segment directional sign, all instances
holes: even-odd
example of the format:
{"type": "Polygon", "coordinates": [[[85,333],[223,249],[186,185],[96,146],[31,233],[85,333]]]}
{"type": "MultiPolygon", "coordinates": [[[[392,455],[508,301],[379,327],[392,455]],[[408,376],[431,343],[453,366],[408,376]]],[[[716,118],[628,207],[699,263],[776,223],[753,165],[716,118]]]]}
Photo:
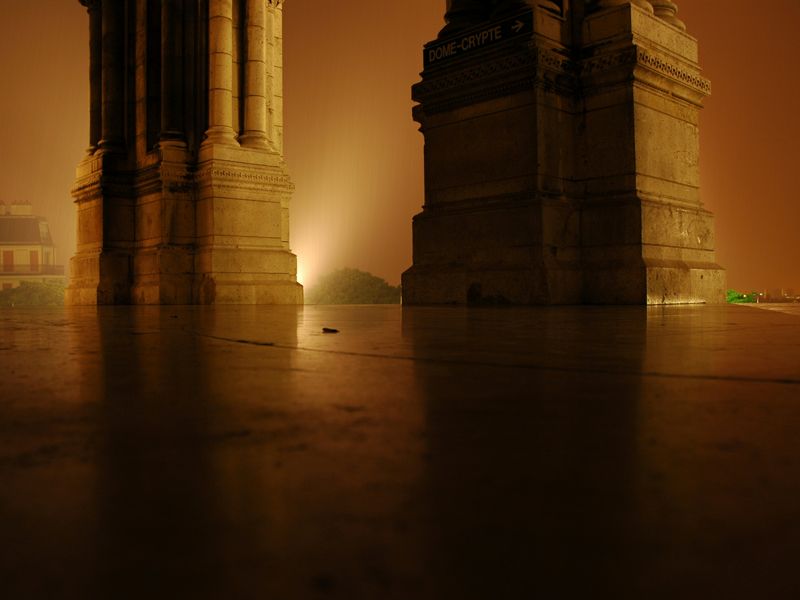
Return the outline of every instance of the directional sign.
{"type": "Polygon", "coordinates": [[[478,29],[471,30],[426,46],[424,52],[424,67],[428,67],[491,46],[516,38],[529,37],[533,32],[533,13],[529,11],[510,18],[485,25],[478,29]]]}

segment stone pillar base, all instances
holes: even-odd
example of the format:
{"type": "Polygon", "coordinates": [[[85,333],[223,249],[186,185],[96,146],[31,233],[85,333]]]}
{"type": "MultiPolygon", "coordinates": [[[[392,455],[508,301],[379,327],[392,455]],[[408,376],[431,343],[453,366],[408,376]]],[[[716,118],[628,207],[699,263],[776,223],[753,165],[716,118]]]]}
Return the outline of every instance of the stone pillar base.
{"type": "Polygon", "coordinates": [[[289,250],[289,209],[293,188],[282,154],[282,41],[280,2],[213,0],[206,3],[207,19],[178,2],[160,2],[161,10],[150,11],[148,2],[131,3],[131,10],[116,10],[92,14],[92,152],[79,163],[72,192],[78,214],[77,233],[79,253],[72,262],[72,275],[66,301],[71,304],[302,304],[302,287],[296,282],[296,258],[289,250]],[[152,60],[153,41],[160,42],[161,61],[152,60]],[[102,115],[102,136],[95,126],[102,115]]]}
{"type": "Polygon", "coordinates": [[[669,201],[646,199],[634,195],[629,197],[594,198],[583,207],[581,221],[582,230],[583,302],[590,304],[679,304],[722,303],[725,298],[725,271],[715,262],[713,216],[700,206],[679,205],[669,201]]]}
{"type": "Polygon", "coordinates": [[[577,304],[576,297],[579,292],[580,272],[574,269],[549,269],[543,265],[528,268],[484,269],[473,269],[462,266],[433,266],[425,267],[413,266],[402,274],[403,303],[409,305],[440,305],[445,304],[479,306],[524,305],[552,305],[577,304]]]}
{"type": "Polygon", "coordinates": [[[296,256],[290,252],[279,248],[255,248],[247,249],[223,247],[213,247],[200,249],[195,257],[197,274],[193,293],[194,303],[206,305],[219,304],[303,304],[303,287],[296,282],[296,256]]]}
{"type": "Polygon", "coordinates": [[[565,14],[537,4],[507,20],[482,15],[484,44],[474,47],[479,33],[448,31],[425,47],[425,71],[413,89],[414,115],[425,138],[425,208],[413,221],[414,265],[403,277],[403,299],[407,304],[562,304],[566,303],[629,304],[715,303],[724,301],[725,275],[715,260],[713,215],[702,207],[699,170],[699,110],[711,87],[699,68],[697,41],[659,17],[673,10],[672,3],[661,3],[657,16],[648,1],[607,0],[599,5],[606,9],[584,13],[567,6],[565,14]]]}
{"type": "Polygon", "coordinates": [[[725,302],[726,282],[726,275],[725,270],[715,263],[687,263],[679,261],[673,261],[646,259],[645,264],[647,287],[646,303],[650,305],[681,304],[697,304],[701,303],[718,304],[725,302]]]}
{"type": "Polygon", "coordinates": [[[574,234],[577,229],[576,213],[567,202],[505,200],[474,205],[456,202],[450,207],[429,208],[415,217],[413,226],[414,264],[402,277],[403,302],[410,305],[425,304],[468,304],[472,305],[533,304],[574,304],[580,302],[581,274],[574,234]]]}
{"type": "Polygon", "coordinates": [[[69,286],[66,291],[65,304],[70,306],[85,305],[101,305],[128,304],[130,300],[130,288],[128,284],[130,280],[131,260],[130,254],[122,252],[105,251],[103,252],[82,252],[73,257],[70,262],[71,273],[69,286]]]}
{"type": "Polygon", "coordinates": [[[296,282],[284,281],[265,281],[257,282],[238,279],[234,276],[209,275],[202,278],[198,283],[196,291],[196,305],[299,305],[303,304],[303,287],[296,282]]]}
{"type": "Polygon", "coordinates": [[[194,260],[194,250],[183,248],[158,248],[138,252],[134,260],[135,282],[131,292],[131,300],[133,304],[152,304],[181,305],[192,304],[194,280],[193,268],[194,260]]]}
{"type": "Polygon", "coordinates": [[[587,269],[584,276],[584,303],[604,305],[614,304],[627,305],[714,304],[725,302],[726,271],[714,263],[698,263],[653,259],[641,259],[624,264],[615,261],[604,264],[594,264],[591,269],[587,269]]]}

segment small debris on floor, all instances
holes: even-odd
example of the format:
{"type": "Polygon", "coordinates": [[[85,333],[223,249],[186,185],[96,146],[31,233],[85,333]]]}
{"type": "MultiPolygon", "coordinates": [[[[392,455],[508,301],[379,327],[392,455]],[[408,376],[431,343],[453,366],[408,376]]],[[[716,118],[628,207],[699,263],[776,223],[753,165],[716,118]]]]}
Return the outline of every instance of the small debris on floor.
{"type": "Polygon", "coordinates": [[[336,334],[340,332],[338,331],[340,330],[332,328],[324,327],[322,329],[323,334],[336,334]]]}

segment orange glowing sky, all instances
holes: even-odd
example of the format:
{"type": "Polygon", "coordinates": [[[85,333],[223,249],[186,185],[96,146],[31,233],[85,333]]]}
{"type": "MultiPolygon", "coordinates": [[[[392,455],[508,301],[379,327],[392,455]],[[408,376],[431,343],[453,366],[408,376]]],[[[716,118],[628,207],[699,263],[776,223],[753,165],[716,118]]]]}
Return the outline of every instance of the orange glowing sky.
{"type": "MultiPolygon", "coordinates": [[[[395,285],[411,261],[411,218],[423,205],[422,138],[411,118],[410,88],[421,69],[421,48],[441,27],[445,0],[406,0],[402,2],[379,2],[375,0],[289,0],[285,13],[286,97],[286,150],[288,163],[297,188],[292,209],[292,245],[300,260],[300,271],[307,285],[329,269],[350,266],[373,272],[395,285]]],[[[800,165],[800,70],[795,66],[799,57],[800,1],[771,0],[768,10],[749,0],[677,0],[690,33],[700,39],[703,66],[714,87],[702,120],[702,178],[704,203],[716,214],[718,259],[728,270],[730,286],[747,289],[800,287],[800,195],[795,181],[800,165]]],[[[4,87],[0,100],[0,201],[27,200],[50,221],[63,259],[74,250],[74,216],[68,189],[87,140],[87,16],[76,0],[4,1],[0,38],[0,79],[4,87]]]]}

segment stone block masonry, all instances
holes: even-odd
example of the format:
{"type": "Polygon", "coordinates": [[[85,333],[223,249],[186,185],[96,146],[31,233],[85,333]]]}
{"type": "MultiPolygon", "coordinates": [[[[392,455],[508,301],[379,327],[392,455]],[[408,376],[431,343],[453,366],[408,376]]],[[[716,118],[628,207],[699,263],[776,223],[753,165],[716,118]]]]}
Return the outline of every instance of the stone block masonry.
{"type": "Polygon", "coordinates": [[[302,304],[303,292],[296,279],[296,258],[289,247],[289,208],[293,187],[283,158],[282,47],[283,0],[125,0],[80,0],[88,8],[90,33],[90,135],[88,152],[79,165],[72,193],[77,207],[78,252],[72,260],[68,304],[302,304]]]}
{"type": "Polygon", "coordinates": [[[403,301],[407,304],[637,304],[715,303],[724,301],[725,273],[715,260],[713,217],[701,202],[699,160],[699,113],[711,87],[698,66],[698,42],[687,33],[673,2],[613,0],[560,2],[509,0],[486,2],[450,0],[443,33],[425,48],[425,69],[413,92],[415,117],[425,138],[425,200],[422,212],[414,218],[413,265],[403,276],[403,301]],[[484,32],[507,32],[489,39],[484,32]],[[486,41],[470,47],[469,39],[486,41]],[[468,51],[460,51],[464,39],[468,51]]]}

